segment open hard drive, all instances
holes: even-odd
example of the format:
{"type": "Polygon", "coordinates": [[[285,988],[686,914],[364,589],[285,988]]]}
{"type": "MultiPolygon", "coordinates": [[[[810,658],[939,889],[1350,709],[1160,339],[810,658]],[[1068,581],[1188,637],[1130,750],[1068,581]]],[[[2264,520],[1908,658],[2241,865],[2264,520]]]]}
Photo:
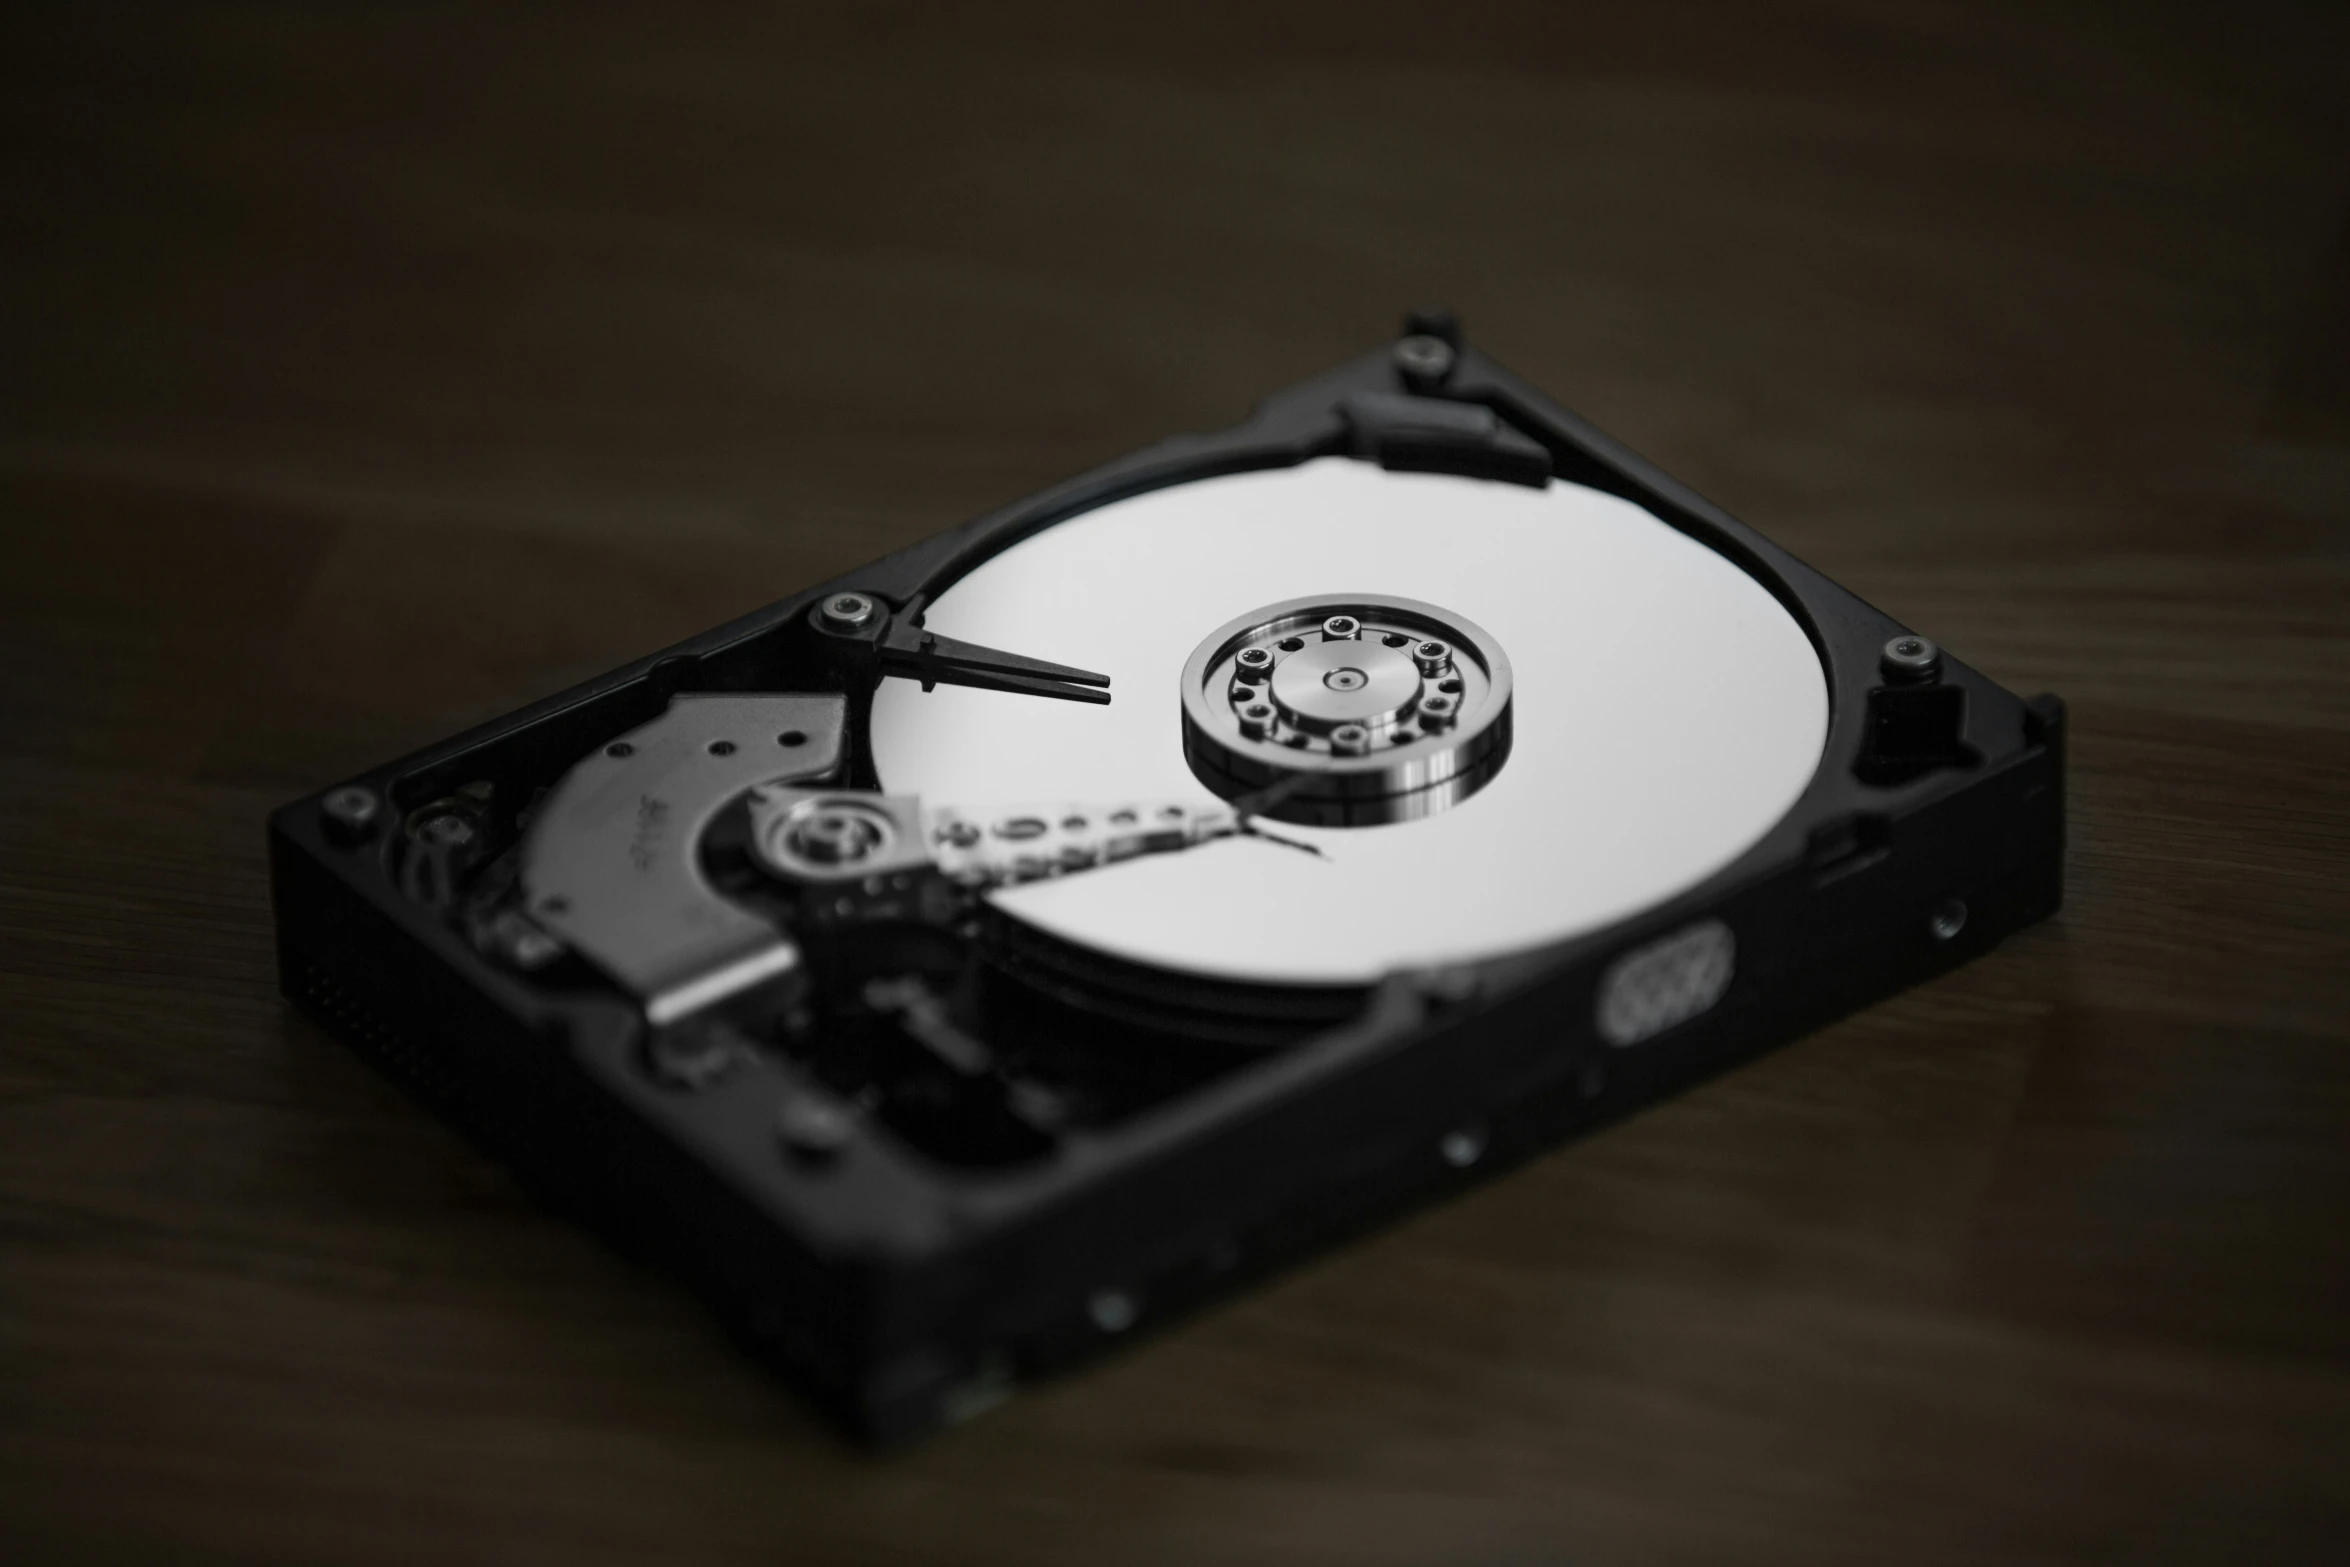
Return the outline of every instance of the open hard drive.
{"type": "Polygon", "coordinates": [[[275,814],[270,845],[286,992],[514,1164],[540,1192],[688,1276],[733,1327],[862,1436],[905,1439],[1306,1252],[1965,960],[2059,905],[2062,839],[2062,706],[2014,696],[1830,583],[1466,348],[1449,317],[1416,316],[1393,346],[1275,396],[1233,430],[1175,438],[275,814]]]}

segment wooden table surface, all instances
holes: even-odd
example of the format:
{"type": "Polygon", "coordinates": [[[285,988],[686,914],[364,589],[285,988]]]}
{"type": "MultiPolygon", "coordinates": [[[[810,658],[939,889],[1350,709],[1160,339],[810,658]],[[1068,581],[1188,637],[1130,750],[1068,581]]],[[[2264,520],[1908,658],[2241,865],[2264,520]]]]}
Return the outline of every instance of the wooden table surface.
{"type": "Polygon", "coordinates": [[[0,1094],[0,1562],[1587,1563],[2338,1560],[2350,1520],[2350,256],[2344,26],[2334,7],[2061,4],[1086,6],[912,10],[487,7],[11,8],[0,50],[0,1094]],[[673,1289],[523,1200],[504,1174],[277,999],[261,833],[269,807],[1171,431],[1225,424],[1259,394],[1368,346],[1423,301],[1451,302],[1503,361],[2012,688],[2065,694],[2075,730],[2069,908],[1984,960],[895,1458],[848,1452],[673,1289]]]}

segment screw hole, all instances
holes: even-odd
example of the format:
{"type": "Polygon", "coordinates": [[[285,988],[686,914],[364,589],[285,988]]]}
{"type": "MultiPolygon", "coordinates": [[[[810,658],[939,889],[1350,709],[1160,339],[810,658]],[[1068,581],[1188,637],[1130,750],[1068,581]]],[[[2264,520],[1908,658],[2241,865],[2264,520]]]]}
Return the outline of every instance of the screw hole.
{"type": "Polygon", "coordinates": [[[1281,651],[1293,653],[1300,650],[1304,645],[1302,639],[1290,637],[1282,639],[1277,645],[1281,651]]]}
{"type": "Polygon", "coordinates": [[[795,729],[785,731],[777,736],[777,744],[787,747],[798,747],[805,744],[808,737],[804,732],[795,729]]]}
{"type": "Polygon", "coordinates": [[[1121,1333],[1133,1325],[1138,1315],[1138,1307],[1133,1297],[1121,1291],[1105,1290],[1092,1295],[1087,1304],[1088,1316],[1099,1330],[1107,1334],[1121,1333]]]}
{"type": "Polygon", "coordinates": [[[1439,1143],[1440,1154],[1447,1163],[1457,1168],[1464,1168],[1474,1164],[1482,1157],[1486,1146],[1486,1138],[1482,1128],[1472,1126],[1457,1129],[1445,1135],[1439,1143]]]}
{"type": "Polygon", "coordinates": [[[631,743],[624,741],[615,741],[606,747],[606,753],[610,758],[621,759],[631,756],[634,752],[634,748],[631,743]]]}
{"type": "Polygon", "coordinates": [[[726,756],[732,754],[736,748],[734,742],[726,740],[717,740],[710,743],[708,747],[709,753],[715,756],[726,756]]]}
{"type": "Polygon", "coordinates": [[[1410,641],[1409,637],[1399,633],[1388,633],[1382,639],[1385,645],[1391,648],[1403,647],[1410,641]]]}

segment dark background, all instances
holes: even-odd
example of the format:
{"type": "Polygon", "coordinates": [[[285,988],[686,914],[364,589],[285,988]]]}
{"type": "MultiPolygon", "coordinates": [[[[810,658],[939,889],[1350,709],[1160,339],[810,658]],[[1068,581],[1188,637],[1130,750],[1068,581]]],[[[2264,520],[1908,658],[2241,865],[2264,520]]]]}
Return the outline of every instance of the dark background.
{"type": "Polygon", "coordinates": [[[1396,5],[707,9],[680,6],[8,8],[0,62],[0,1557],[10,1562],[612,1561],[1473,1564],[2335,1560],[2350,1526],[2350,647],[2350,33],[2331,5],[1396,5]],[[1171,431],[1228,423],[1259,394],[1375,343],[1420,302],[1458,305],[1481,344],[1599,424],[2008,685],[2074,704],[2074,841],[2067,913],[1976,964],[895,1459],[850,1454],[675,1292],[524,1201],[501,1173],[276,999],[260,826],[269,807],[1171,431]]]}

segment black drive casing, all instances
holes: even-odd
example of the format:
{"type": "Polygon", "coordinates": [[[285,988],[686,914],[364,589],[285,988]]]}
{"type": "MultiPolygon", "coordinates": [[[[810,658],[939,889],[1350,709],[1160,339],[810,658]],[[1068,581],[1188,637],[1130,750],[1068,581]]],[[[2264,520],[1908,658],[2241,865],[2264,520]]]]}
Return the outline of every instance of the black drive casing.
{"type": "MultiPolygon", "coordinates": [[[[1615,928],[1489,965],[1394,975],[1304,1038],[1112,1129],[1065,1139],[1047,1158],[999,1170],[949,1168],[875,1135],[818,1166],[787,1156],[776,1135],[777,1105],[795,1089],[792,1064],[763,1058],[693,1092],[644,1071],[641,1017],[619,992],[550,988],[482,956],[448,916],[402,892],[387,831],[336,834],[320,793],[275,812],[269,837],[282,985],[289,998],[511,1165],[542,1198],[689,1279],[733,1330],[863,1439],[897,1442],[982,1407],[1016,1379],[1069,1365],[1245,1281],[1970,959],[2060,906],[2063,856],[2063,708],[2054,698],[2021,699],[1951,659],[1927,689],[1890,683],[1879,656],[1903,629],[1467,347],[1444,318],[1423,318],[1410,339],[1273,396],[1232,430],[1174,438],[351,781],[390,802],[389,819],[482,778],[524,798],[612,736],[655,718],[676,693],[846,691],[851,723],[845,786],[875,785],[863,730],[875,674],[807,624],[818,599],[851,588],[896,606],[937,592],[1006,544],[1108,501],[1214,474],[1285,466],[1328,455],[1507,482],[1572,481],[1626,498],[1734,561],[1769,588],[1809,633],[1827,674],[1831,715],[1823,762],[1799,802],[1763,840],[1705,883],[1615,928]],[[1627,1048],[1603,1040],[1594,1009],[1610,963],[1706,920],[1735,938],[1734,978],[1707,1011],[1627,1048]]],[[[1180,1011],[1180,979],[1133,975],[1180,1011]]]]}

